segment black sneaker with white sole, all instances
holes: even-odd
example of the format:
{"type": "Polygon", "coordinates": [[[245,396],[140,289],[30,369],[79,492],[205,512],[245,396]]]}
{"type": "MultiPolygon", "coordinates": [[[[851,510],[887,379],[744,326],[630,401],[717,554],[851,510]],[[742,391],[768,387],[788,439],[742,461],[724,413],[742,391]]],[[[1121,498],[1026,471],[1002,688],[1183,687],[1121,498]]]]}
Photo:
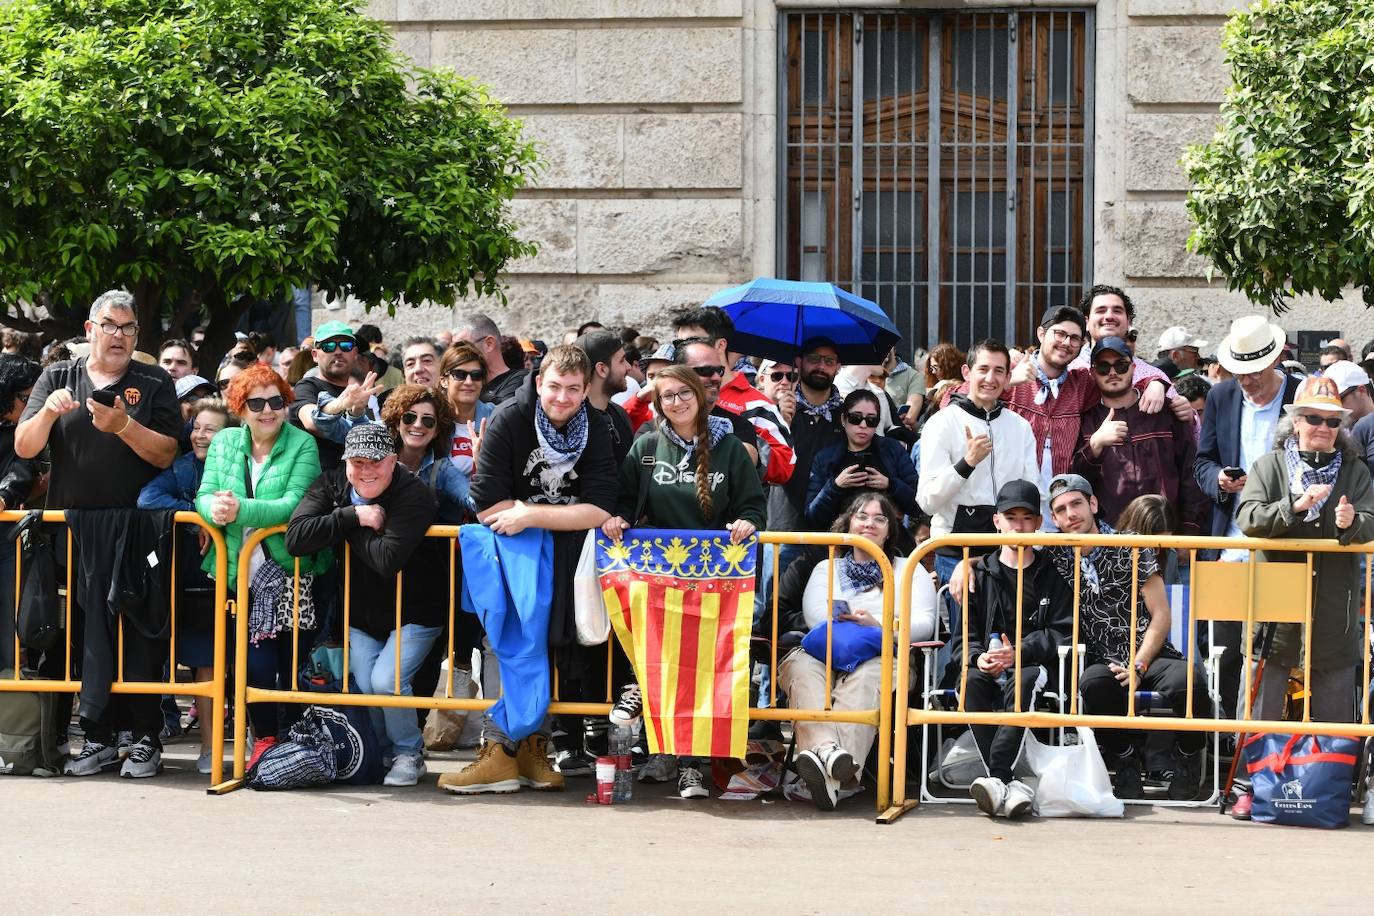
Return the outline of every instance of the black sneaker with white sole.
{"type": "Polygon", "coordinates": [[[695,766],[688,765],[679,767],[678,790],[680,798],[704,798],[709,797],[709,790],[705,787],[702,771],[695,766]]]}
{"type": "Polygon", "coordinates": [[[92,740],[86,740],[80,753],[66,761],[63,770],[64,775],[73,776],[88,776],[96,774],[119,763],[118,751],[115,746],[92,740]]]}
{"type": "Polygon", "coordinates": [[[609,719],[613,724],[621,726],[628,726],[640,718],[643,708],[641,691],[637,682],[625,686],[620,697],[609,713],[609,719]]]}
{"type": "Polygon", "coordinates": [[[161,766],[161,745],[153,736],[145,735],[130,746],[128,755],[125,759],[119,775],[125,778],[147,778],[157,775],[161,766]]]}
{"type": "Polygon", "coordinates": [[[564,776],[589,776],[594,772],[595,760],[583,751],[571,750],[558,750],[555,755],[555,769],[564,776]]]}

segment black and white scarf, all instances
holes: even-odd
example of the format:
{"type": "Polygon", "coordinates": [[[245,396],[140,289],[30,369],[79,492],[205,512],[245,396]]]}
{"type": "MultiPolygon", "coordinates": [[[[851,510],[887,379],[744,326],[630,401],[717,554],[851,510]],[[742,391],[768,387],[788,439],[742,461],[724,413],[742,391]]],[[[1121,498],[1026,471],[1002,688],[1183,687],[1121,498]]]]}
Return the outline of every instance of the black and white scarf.
{"type": "Polygon", "coordinates": [[[574,467],[585,449],[588,439],[588,415],[585,401],[579,409],[561,429],[555,428],[540,403],[535,401],[535,427],[537,438],[546,462],[555,475],[564,476],[574,467]]]}
{"type": "Polygon", "coordinates": [[[829,398],[821,405],[812,404],[805,396],[799,383],[796,388],[796,403],[798,409],[811,416],[822,417],[827,421],[833,421],[835,412],[839,411],[844,400],[836,387],[832,387],[829,398]]]}
{"type": "MultiPolygon", "coordinates": [[[[1307,463],[1300,454],[1295,435],[1284,441],[1284,452],[1290,491],[1295,496],[1303,493],[1307,487],[1316,484],[1334,486],[1342,464],[1342,451],[1338,448],[1327,465],[1317,468],[1307,463]]],[[[1329,498],[1329,495],[1312,505],[1305,514],[1304,521],[1313,521],[1319,517],[1321,509],[1329,498]]]]}
{"type": "Polygon", "coordinates": [[[882,571],[877,560],[859,561],[852,550],[839,559],[838,564],[839,575],[846,588],[852,593],[859,594],[879,587],[883,580],[882,571]]]}
{"type": "MultiPolygon", "coordinates": [[[[693,457],[697,441],[695,436],[690,442],[682,438],[674,429],[670,423],[665,420],[660,422],[660,428],[666,438],[682,450],[684,454],[678,466],[686,467],[693,457]]],[[[725,435],[731,434],[733,427],[729,420],[716,416],[708,416],[708,450],[713,450],[725,435]]]]}

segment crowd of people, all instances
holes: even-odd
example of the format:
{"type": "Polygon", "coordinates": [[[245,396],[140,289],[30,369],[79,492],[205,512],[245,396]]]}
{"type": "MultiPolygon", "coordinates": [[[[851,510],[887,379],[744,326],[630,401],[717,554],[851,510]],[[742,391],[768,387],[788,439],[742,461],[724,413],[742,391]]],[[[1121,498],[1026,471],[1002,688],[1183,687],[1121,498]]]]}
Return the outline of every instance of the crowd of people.
{"type": "MultiPolygon", "coordinates": [[[[702,306],[674,314],[668,341],[588,322],[553,344],[504,336],[487,315],[389,349],[375,327],[330,320],[288,347],[245,333],[217,367],[200,363],[195,336],[167,340],[156,355],[135,353],[139,329],[131,295],[111,290],[92,303],[84,341],[52,343],[39,366],[9,334],[0,361],[0,506],[99,511],[124,526],[132,509],[194,511],[225,535],[229,591],[248,618],[248,684],[294,689],[293,636],[307,647],[348,638],[352,690],[430,696],[450,654],[463,667],[477,652],[485,695],[500,691],[493,638],[473,614],[449,615],[448,594],[463,577],[485,575],[424,532],[433,524],[480,523],[499,537],[536,529],[554,532],[549,643],[564,700],[603,701],[607,680],[623,686],[610,720],[633,723],[644,701],[624,653],[585,648],[571,638],[573,569],[588,529],[617,540],[630,527],[717,529],[738,543],[763,530],[848,532],[866,537],[900,569],[918,542],[943,535],[1038,531],[1332,538],[1349,545],[1374,539],[1374,360],[1335,340],[1311,370],[1298,363],[1282,329],[1260,315],[1237,318],[1215,351],[1183,327],[1165,328],[1151,348],[1124,289],[1095,285],[1078,304],[1048,309],[1024,350],[993,340],[874,355],[872,365],[844,365],[832,340],[804,340],[791,362],[756,359],[733,348],[734,323],[722,310],[702,306]],[[240,577],[240,552],[254,531],[286,525],[254,548],[240,577]]],[[[1058,649],[1071,639],[1076,580],[1084,667],[1079,682],[1082,712],[1124,715],[1129,688],[1156,691],[1183,715],[1190,648],[1171,644],[1167,586],[1188,581],[1186,555],[1106,546],[1082,553],[1053,548],[937,551],[930,575],[917,574],[907,613],[913,640],[947,639],[940,660],[972,711],[1031,707],[1042,692],[1058,690],[1058,649]]],[[[178,719],[155,697],[86,689],[109,664],[103,607],[82,607],[73,620],[82,742],[65,773],[154,777],[178,719]]],[[[782,631],[803,634],[836,620],[881,629],[883,579],[878,558],[846,549],[835,557],[790,544],[761,558],[756,619],[761,634],[776,591],[782,631]]],[[[437,782],[453,795],[561,788],[605,751],[607,720],[557,715],[518,740],[488,715],[476,763],[437,782]]],[[[1361,636],[1357,554],[1317,556],[1311,693],[1314,719],[1354,721],[1361,636]]],[[[827,810],[858,790],[875,734],[870,726],[798,721],[796,768],[817,806],[827,810]]],[[[873,709],[883,674],[877,656],[827,678],[825,663],[798,647],[785,650],[774,673],[782,700],[802,708],[873,709]]],[[[1034,791],[1013,777],[1023,730],[979,725],[972,731],[987,772],[969,790],[988,815],[1018,817],[1032,810],[1034,791]]],[[[414,786],[425,774],[425,742],[414,710],[374,708],[371,719],[392,786],[414,786]]],[[[1301,635],[1278,627],[1254,709],[1265,718],[1280,718],[1301,635]]],[[[202,679],[212,676],[211,607],[180,604],[175,659],[202,679]]],[[[1119,797],[1142,797],[1145,747],[1132,732],[1104,730],[1098,736],[1119,797]]],[[[183,525],[177,582],[187,595],[213,594],[214,543],[183,525]]],[[[124,679],[166,679],[167,634],[125,628],[124,679]]],[[[1199,794],[1203,733],[1183,732],[1173,742],[1167,794],[1182,801],[1199,794]]],[[[1212,638],[1222,647],[1222,716],[1235,717],[1246,651],[1237,625],[1218,624],[1212,638]]],[[[684,799],[707,796],[706,759],[683,757],[645,761],[640,778],[675,782],[684,799]]],[[[252,761],[272,747],[300,714],[294,704],[251,703],[252,761]]],[[[28,652],[27,664],[49,675],[62,672],[63,652],[28,652]]],[[[12,588],[14,543],[0,540],[0,588],[12,588]]],[[[108,530],[72,526],[79,553],[94,545],[108,530]]],[[[0,668],[15,664],[9,630],[0,630],[0,668]]],[[[1192,714],[1213,716],[1207,692],[1196,690],[1192,714]]],[[[203,742],[198,767],[209,773],[211,749],[203,742]]],[[[1224,550],[1218,559],[1244,562],[1247,551],[1224,550]]]]}

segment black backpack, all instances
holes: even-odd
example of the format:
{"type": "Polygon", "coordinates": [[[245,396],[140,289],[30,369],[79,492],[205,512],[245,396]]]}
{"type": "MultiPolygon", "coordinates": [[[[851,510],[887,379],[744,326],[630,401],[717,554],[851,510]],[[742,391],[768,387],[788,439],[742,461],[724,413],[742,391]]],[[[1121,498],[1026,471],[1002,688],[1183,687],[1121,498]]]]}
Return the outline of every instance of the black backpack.
{"type": "Polygon", "coordinates": [[[65,616],[58,590],[57,567],[53,537],[42,528],[42,511],[36,510],[28,513],[13,529],[13,535],[19,539],[21,582],[16,626],[20,644],[34,651],[51,651],[64,643],[65,616]]]}

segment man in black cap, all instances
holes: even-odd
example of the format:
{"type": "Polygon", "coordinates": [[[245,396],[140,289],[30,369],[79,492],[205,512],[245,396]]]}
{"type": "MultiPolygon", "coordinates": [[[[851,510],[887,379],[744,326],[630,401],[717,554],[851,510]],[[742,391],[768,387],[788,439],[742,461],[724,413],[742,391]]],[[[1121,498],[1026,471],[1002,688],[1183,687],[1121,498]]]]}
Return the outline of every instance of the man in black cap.
{"type": "Polygon", "coordinates": [[[1073,470],[1088,480],[1096,491],[1101,519],[1114,526],[1122,511],[1136,497],[1148,494],[1162,495],[1173,507],[1179,535],[1202,536],[1210,518],[1210,501],[1204,496],[1192,474],[1197,449],[1194,424],[1179,419],[1171,411],[1143,412],[1140,392],[1132,386],[1133,361],[1129,344],[1120,337],[1108,336],[1092,347],[1090,363],[1100,402],[1084,410],[1073,470]]]}
{"type": "MultiPolygon", "coordinates": [[[[1184,716],[1187,702],[1186,660],[1168,640],[1171,612],[1154,549],[1140,548],[1135,559],[1129,547],[1098,547],[1083,551],[1077,569],[1072,547],[1056,546],[1044,549],[1065,581],[1079,583],[1079,639],[1086,647],[1086,665],[1078,684],[1085,715],[1126,715],[1129,690],[1156,692],[1167,698],[1177,716],[1184,716]],[[1136,633],[1130,633],[1134,576],[1136,633]],[[1130,667],[1134,663],[1134,684],[1130,667]]],[[[1097,518],[1099,507],[1091,484],[1079,474],[1063,474],[1053,479],[1049,491],[1050,506],[1061,532],[1076,534],[1115,534],[1113,527],[1097,518]]],[[[1095,733],[1109,766],[1114,766],[1113,789],[1118,798],[1142,798],[1141,760],[1131,732],[1104,728],[1095,733]]],[[[1206,739],[1205,732],[1178,732],[1175,743],[1173,772],[1168,795],[1173,800],[1195,799],[1201,778],[1201,751],[1206,739]]],[[[1210,701],[1199,671],[1193,697],[1193,717],[1210,717],[1210,701]]]]}
{"type": "MultiPolygon", "coordinates": [[[[1016,648],[1020,640],[1020,710],[1031,709],[1042,691],[1059,689],[1059,646],[1069,644],[1072,631],[1072,592],[1047,556],[1029,547],[1004,546],[998,551],[984,556],[974,563],[968,605],[966,646],[962,627],[953,635],[951,666],[958,684],[967,654],[966,710],[992,711],[1016,709],[1016,648]],[[1018,581],[1021,592],[1018,612],[1018,581]]],[[[1013,770],[1021,751],[1025,729],[1018,726],[973,726],[975,742],[989,775],[975,780],[969,790],[981,810],[990,816],[1018,817],[1030,812],[1034,799],[1033,790],[1013,778],[1013,770]]],[[[1000,534],[1029,534],[1040,530],[1041,494],[1037,486],[1023,479],[1005,482],[998,493],[993,521],[1000,534]]]]}

